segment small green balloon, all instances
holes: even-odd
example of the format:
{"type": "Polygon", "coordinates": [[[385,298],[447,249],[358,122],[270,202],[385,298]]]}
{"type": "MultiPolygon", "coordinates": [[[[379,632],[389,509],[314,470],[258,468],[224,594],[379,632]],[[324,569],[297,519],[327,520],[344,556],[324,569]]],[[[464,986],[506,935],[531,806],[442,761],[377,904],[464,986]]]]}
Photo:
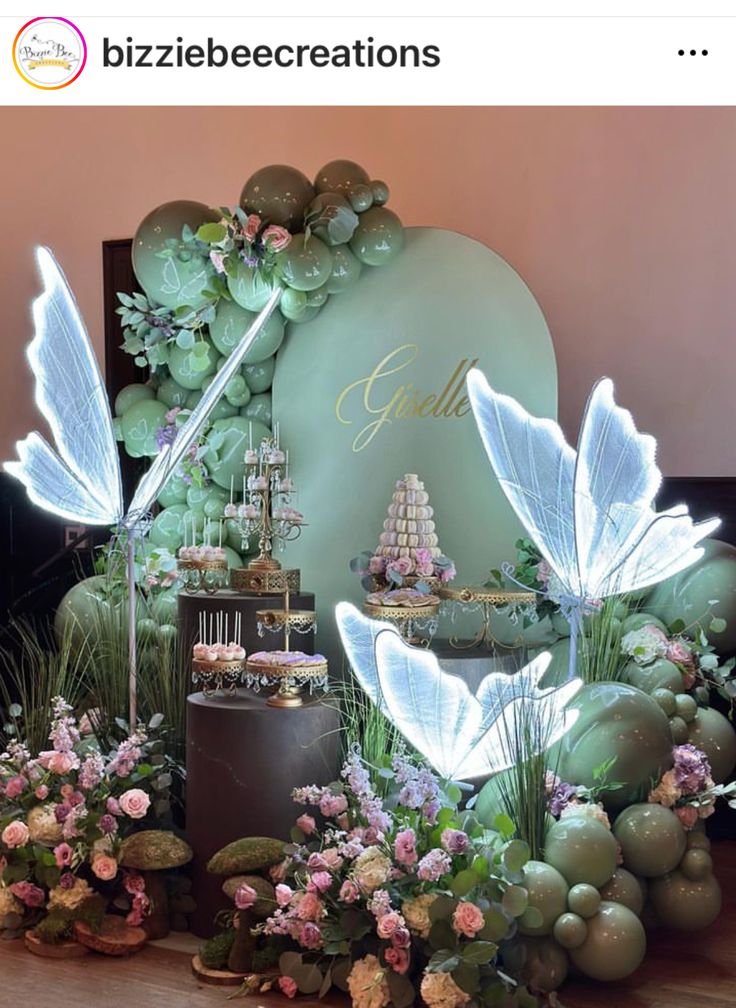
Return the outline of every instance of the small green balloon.
{"type": "Polygon", "coordinates": [[[207,507],[208,503],[219,504],[221,512],[223,504],[227,501],[227,495],[222,488],[209,485],[201,487],[193,486],[188,489],[186,503],[191,510],[198,510],[205,514],[207,513],[207,507]]]}
{"type": "Polygon", "coordinates": [[[141,399],[134,403],[121,418],[121,428],[127,451],[135,457],[148,456],[155,456],[159,450],[156,438],[157,431],[165,425],[166,405],[154,399],[141,399]]]}
{"type": "Polygon", "coordinates": [[[622,680],[650,695],[656,689],[668,689],[677,694],[682,691],[683,679],[681,672],[675,664],[663,658],[658,658],[646,665],[640,665],[633,661],[627,663],[622,674],[622,680]]]}
{"type": "Polygon", "coordinates": [[[247,406],[241,411],[241,415],[254,420],[258,420],[267,427],[271,428],[272,418],[272,412],[271,395],[268,391],[264,393],[253,394],[247,406]]]}
{"type": "Polygon", "coordinates": [[[254,447],[260,445],[261,439],[270,433],[267,427],[256,420],[251,421],[241,416],[235,416],[230,418],[215,421],[206,438],[206,451],[204,455],[204,461],[211,479],[229,493],[232,479],[236,488],[242,486],[244,471],[243,463],[244,453],[249,444],[251,428],[254,447]]]}
{"type": "Polygon", "coordinates": [[[725,782],[729,777],[736,764],[736,734],[731,724],[724,715],[712,708],[699,708],[697,715],[689,725],[689,742],[705,753],[711,765],[713,781],[717,784],[725,782]]]}
{"type": "MultiPolygon", "coordinates": [[[[216,402],[209,415],[209,422],[214,422],[215,420],[228,418],[238,414],[238,407],[234,406],[223,396],[216,402]]],[[[200,389],[190,392],[185,407],[190,410],[193,410],[202,398],[203,390],[200,389]]],[[[204,379],[203,385],[206,385],[211,378],[211,375],[209,379],[204,379]]]]}
{"type": "Polygon", "coordinates": [[[603,824],[590,816],[567,816],[556,822],[548,831],[545,842],[545,860],[559,871],[571,886],[583,882],[596,888],[605,884],[612,876],[616,868],[617,848],[613,835],[603,824]]]}
{"type": "Polygon", "coordinates": [[[584,883],[578,883],[571,888],[568,894],[568,907],[571,912],[585,919],[592,917],[599,911],[601,901],[601,897],[598,891],[594,886],[584,883]]]}
{"type": "Polygon", "coordinates": [[[646,626],[652,625],[656,627],[664,633],[669,634],[666,625],[657,617],[651,613],[647,612],[638,611],[625,618],[622,625],[622,632],[625,634],[638,630],[646,626]]]}
{"type": "Polygon", "coordinates": [[[647,893],[647,885],[645,881],[639,878],[626,869],[618,867],[609,882],[599,890],[602,900],[623,904],[638,916],[642,914],[647,893]]]}
{"type": "Polygon", "coordinates": [[[375,180],[370,183],[371,190],[373,197],[373,202],[375,206],[381,206],[388,202],[390,193],[388,185],[384,182],[380,180],[375,180]]]}
{"type": "Polygon", "coordinates": [[[284,290],[280,303],[280,311],[284,318],[289,321],[294,321],[303,315],[307,307],[307,293],[288,287],[284,290]]]}
{"type": "Polygon", "coordinates": [[[158,625],[155,619],[149,618],[141,618],[136,623],[136,632],[138,639],[145,642],[154,638],[158,629],[158,625]]]}
{"type": "Polygon", "coordinates": [[[623,904],[603,902],[599,913],[587,922],[588,933],[585,942],[580,946],[570,951],[570,957],[577,968],[587,976],[600,981],[610,982],[621,980],[635,971],[643,961],[646,950],[646,935],[640,919],[623,904]]]}
{"type": "Polygon", "coordinates": [[[400,220],[396,214],[384,207],[374,207],[360,215],[359,224],[349,244],[352,251],[362,263],[372,266],[381,266],[390,263],[398,254],[403,246],[403,228],[400,220]]]}
{"type": "Polygon", "coordinates": [[[183,504],[176,504],[162,510],[156,517],[149,532],[149,540],[157,546],[165,547],[173,553],[182,545],[184,530],[183,519],[187,511],[187,506],[183,504]]]}
{"type": "Polygon", "coordinates": [[[201,539],[201,536],[206,520],[203,510],[195,509],[188,509],[183,516],[182,522],[184,529],[184,536],[190,544],[193,538],[196,534],[197,539],[201,539]]]}
{"type": "Polygon", "coordinates": [[[173,474],[167,482],[158,497],[157,502],[164,508],[180,503],[186,503],[187,498],[188,486],[179,475],[173,474]]]}
{"type": "Polygon", "coordinates": [[[169,368],[172,376],[179,385],[189,390],[196,390],[202,388],[204,379],[215,374],[218,358],[215,349],[208,340],[200,341],[206,348],[206,353],[196,354],[191,350],[187,350],[174,346],[170,349],[169,362],[169,368]],[[202,362],[202,367],[194,367],[194,359],[202,362]]]}
{"type": "Polygon", "coordinates": [[[175,642],[177,635],[177,628],[175,625],[165,623],[160,625],[158,629],[159,638],[162,642],[172,644],[175,642]]]}
{"type": "Polygon", "coordinates": [[[688,740],[689,736],[689,728],[687,723],[679,716],[674,716],[670,718],[670,729],[673,743],[677,745],[685,744],[688,740]]]}
{"type": "Polygon", "coordinates": [[[339,245],[332,248],[333,261],[331,274],[325,286],[328,293],[333,294],[340,293],[352,286],[360,276],[362,269],[362,264],[350,249],[349,245],[339,245]]]}
{"type": "Polygon", "coordinates": [[[257,394],[265,392],[271,388],[275,367],[275,357],[270,358],[257,364],[245,366],[244,371],[247,384],[252,394],[257,394]]]}
{"type": "Polygon", "coordinates": [[[625,867],[636,875],[648,878],[664,875],[678,865],[686,848],[685,832],[677,816],[668,808],[656,803],[638,803],[630,806],[619,815],[613,826],[613,833],[621,848],[625,867]]]}
{"type": "Polygon", "coordinates": [[[157,399],[165,404],[170,409],[177,407],[182,408],[186,405],[186,401],[190,390],[185,388],[177,383],[172,377],[168,377],[162,382],[157,391],[157,399]]]}
{"type": "Polygon", "coordinates": [[[223,492],[222,496],[213,494],[205,501],[204,508],[204,514],[206,518],[215,519],[222,516],[225,503],[227,503],[227,495],[223,492]]]}
{"type": "MultiPolygon", "coordinates": [[[[225,396],[232,402],[235,402],[248,388],[244,375],[236,373],[230,380],[226,386],[224,392],[225,396]]],[[[245,405],[245,403],[241,404],[235,403],[238,405],[245,405]]]]}
{"type": "MultiPolygon", "coordinates": [[[[210,338],[220,353],[228,356],[239,343],[257,317],[257,313],[246,310],[236,303],[222,299],[218,306],[215,318],[209,328],[210,338]]],[[[273,355],[279,349],[284,337],[284,324],[278,313],[273,312],[255,339],[245,357],[245,363],[258,363],[273,355]]]]}
{"type": "Polygon", "coordinates": [[[692,722],[698,712],[698,707],[694,698],[688,694],[681,693],[676,696],[676,703],[677,715],[683,719],[687,723],[692,722]]]}
{"type": "Polygon", "coordinates": [[[329,248],[318,238],[312,235],[308,237],[303,233],[294,235],[288,247],[276,256],[275,267],[278,274],[288,286],[301,291],[312,291],[326,283],[332,271],[332,258],[329,248]]]}
{"type": "Polygon", "coordinates": [[[132,406],[139,401],[144,400],[154,399],[156,395],[155,391],[150,385],[134,383],[126,386],[117,394],[114,405],[114,411],[117,416],[121,416],[132,406]]]}
{"type": "Polygon", "coordinates": [[[702,849],[710,852],[711,845],[710,841],[704,831],[697,826],[687,832],[687,849],[702,849]]]}
{"type": "Polygon", "coordinates": [[[695,848],[687,849],[678,868],[686,878],[691,881],[701,881],[713,872],[713,860],[710,854],[706,850],[695,848]]]}
{"type": "Polygon", "coordinates": [[[587,926],[584,919],[576,913],[566,912],[556,919],[553,929],[553,937],[562,947],[568,950],[579,947],[585,940],[587,936],[587,926]]]}
{"type": "Polygon", "coordinates": [[[247,213],[259,215],[265,223],[279,225],[293,232],[301,226],[305,210],[315,195],[315,189],[304,174],[296,168],[285,165],[270,165],[257,170],[246,182],[240,195],[240,205],[247,213]]]}
{"type": "Polygon", "coordinates": [[[308,307],[322,307],[328,299],[329,295],[326,285],[325,285],[307,294],[307,303],[308,307]]]}
{"type": "Polygon", "coordinates": [[[345,159],[338,159],[327,163],[320,168],[316,174],[314,181],[314,187],[317,193],[330,192],[342,192],[349,193],[359,186],[370,186],[370,178],[368,174],[360,165],[353,161],[345,159]]]}
{"type": "Polygon", "coordinates": [[[177,619],[178,615],[178,608],[177,587],[159,593],[154,599],[151,608],[154,617],[158,624],[174,623],[177,619]]]}
{"type": "Polygon", "coordinates": [[[304,311],[296,318],[291,322],[295,325],[300,325],[311,321],[319,314],[323,307],[319,305],[310,305],[308,304],[304,311]]]}
{"type": "Polygon", "coordinates": [[[681,871],[677,870],[654,880],[650,885],[649,895],[652,906],[659,917],[668,928],[683,931],[696,931],[707,927],[715,921],[720,913],[722,900],[720,887],[714,875],[710,874],[701,879],[695,880],[689,879],[681,871]]]}
{"type": "Polygon", "coordinates": [[[523,878],[522,885],[528,890],[528,907],[538,911],[541,915],[542,921],[538,924],[530,924],[528,919],[532,918],[527,909],[518,920],[520,934],[536,936],[549,934],[552,930],[555,921],[567,908],[568,885],[563,876],[551,864],[529,859],[522,870],[523,878]]]}
{"type": "Polygon", "coordinates": [[[670,717],[674,715],[676,711],[676,695],[669,689],[660,687],[653,690],[651,694],[652,698],[657,702],[667,716],[670,717]]]}
{"type": "Polygon", "coordinates": [[[267,302],[273,291],[273,285],[263,280],[258,271],[244,263],[239,263],[233,275],[228,276],[227,284],[229,292],[237,304],[243,308],[253,312],[260,312],[267,302]]]}
{"type": "Polygon", "coordinates": [[[373,192],[370,185],[357,183],[349,189],[347,195],[354,212],[361,213],[369,209],[373,204],[373,192]]]}

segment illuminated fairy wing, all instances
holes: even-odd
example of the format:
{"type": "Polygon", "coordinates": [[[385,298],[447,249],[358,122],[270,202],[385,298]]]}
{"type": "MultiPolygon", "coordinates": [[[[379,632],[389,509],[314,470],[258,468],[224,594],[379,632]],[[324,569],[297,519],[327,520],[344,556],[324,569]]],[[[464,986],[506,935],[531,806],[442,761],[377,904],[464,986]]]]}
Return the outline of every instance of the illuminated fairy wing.
{"type": "Polygon", "coordinates": [[[388,712],[382,696],[376,661],[375,640],[382,631],[397,632],[391,624],[368,618],[350,603],[341,602],[336,605],[335,616],[342,644],[353,673],[359,684],[371,701],[375,705],[388,717],[388,712]]]}
{"type": "Polygon", "coordinates": [[[575,550],[575,534],[572,505],[575,467],[575,452],[566,442],[558,425],[550,419],[533,417],[513,398],[493,391],[481,371],[474,369],[469,372],[467,380],[468,394],[478,428],[489,459],[504,492],[514,510],[567,592],[577,595],[580,587],[575,550]]]}
{"type": "Polygon", "coordinates": [[[281,287],[276,287],[266,304],[227,359],[224,365],[217,373],[186,421],[179,429],[173,444],[160,451],[152,465],[139,483],[124,521],[126,527],[132,528],[145,516],[170,477],[181,463],[201,432],[213,408],[222,395],[227,384],[240,367],[248,351],[267,322],[278,303],[282,292],[281,287]]]}
{"type": "Polygon", "coordinates": [[[28,348],[28,356],[34,374],[37,403],[53,435],[56,451],[35,431],[17,445],[18,460],[6,463],[4,469],[22,482],[34,503],[65,518],[87,524],[112,525],[122,518],[122,494],[117,450],[106,392],[89,338],[73,295],[61,270],[49,250],[39,247],[35,253],[44,290],[33,302],[34,338],[28,348]]]}

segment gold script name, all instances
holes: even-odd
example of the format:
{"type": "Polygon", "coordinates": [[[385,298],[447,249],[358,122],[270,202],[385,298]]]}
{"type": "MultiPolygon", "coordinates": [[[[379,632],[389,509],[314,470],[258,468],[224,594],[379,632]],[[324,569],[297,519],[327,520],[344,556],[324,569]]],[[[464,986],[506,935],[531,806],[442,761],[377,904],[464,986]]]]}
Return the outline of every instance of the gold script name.
{"type": "Polygon", "coordinates": [[[359,452],[366,448],[381,429],[396,419],[464,417],[470,410],[470,404],[464,392],[466,373],[478,364],[478,359],[463,358],[458,363],[449,379],[439,393],[422,391],[409,381],[396,386],[389,379],[412,365],[419,355],[419,345],[407,343],[390,352],[378,363],[370,374],[349,384],[340,392],[335,405],[335,413],[339,422],[350,426],[355,422],[344,415],[353,400],[358,399],[367,414],[373,418],[356,435],[352,443],[352,451],[359,452]]]}

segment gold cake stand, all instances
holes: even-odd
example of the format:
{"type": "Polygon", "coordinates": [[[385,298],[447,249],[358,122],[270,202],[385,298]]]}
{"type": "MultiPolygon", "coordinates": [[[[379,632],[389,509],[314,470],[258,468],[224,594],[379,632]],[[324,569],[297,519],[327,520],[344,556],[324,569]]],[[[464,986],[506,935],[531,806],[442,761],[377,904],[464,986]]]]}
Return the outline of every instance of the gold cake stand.
{"type": "Polygon", "coordinates": [[[526,607],[534,607],[538,596],[534,592],[512,591],[482,586],[474,586],[452,587],[444,586],[436,592],[442,601],[457,604],[471,612],[478,611],[483,615],[481,625],[474,637],[468,642],[463,642],[456,636],[449,638],[450,645],[457,650],[466,650],[485,645],[489,650],[499,645],[492,632],[491,619],[493,613],[507,608],[518,613],[526,607]]]}
{"type": "Polygon", "coordinates": [[[285,708],[295,708],[303,705],[302,689],[308,685],[311,689],[321,687],[326,688],[328,681],[328,666],[327,661],[300,663],[296,662],[280,665],[271,662],[248,658],[246,662],[246,684],[257,689],[262,685],[279,687],[266,701],[269,706],[285,708]]]}
{"type": "Polygon", "coordinates": [[[400,606],[380,605],[364,602],[363,607],[365,614],[373,618],[391,623],[395,626],[400,634],[407,642],[416,646],[428,647],[437,630],[440,601],[420,606],[400,606]]]}
{"type": "Polygon", "coordinates": [[[185,591],[189,594],[194,594],[199,591],[204,591],[208,594],[215,594],[227,585],[228,572],[227,561],[223,559],[217,560],[181,560],[177,560],[177,571],[181,578],[185,591]]]}
{"type": "Polygon", "coordinates": [[[211,661],[196,659],[192,659],[192,680],[194,684],[200,684],[204,696],[210,698],[219,690],[234,695],[246,669],[246,662],[242,660],[234,660],[230,661],[222,660],[211,661]]]}

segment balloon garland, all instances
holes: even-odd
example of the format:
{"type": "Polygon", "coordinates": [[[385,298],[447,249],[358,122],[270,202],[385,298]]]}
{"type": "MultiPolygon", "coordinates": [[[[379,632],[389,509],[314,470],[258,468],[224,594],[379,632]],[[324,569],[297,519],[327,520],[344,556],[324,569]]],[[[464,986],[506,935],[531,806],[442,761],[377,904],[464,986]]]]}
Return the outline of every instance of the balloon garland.
{"type": "MultiPolygon", "coordinates": [[[[271,426],[271,389],[276,354],[285,337],[287,325],[311,321],[329,299],[356,284],[364,268],[390,264],[404,244],[400,218],[386,207],[390,189],[351,160],[334,160],[320,168],[312,182],[295,167],[274,164],[257,170],[244,184],[238,207],[212,209],[197,201],[175,200],[153,209],[139,225],[133,243],[133,268],[143,293],[118,295],[125,351],[151,370],[147,383],[126,386],[115,399],[116,435],[131,457],[155,456],[195,404],[278,284],[284,289],[279,305],[215,408],[210,426],[177,475],[166,486],[158,499],[162,509],[149,532],[152,543],[173,551],[183,543],[185,529],[218,536],[223,505],[242,483],[242,458],[250,436],[258,444],[271,426]]],[[[240,551],[240,532],[231,520],[223,528],[223,544],[240,551]]]]}

